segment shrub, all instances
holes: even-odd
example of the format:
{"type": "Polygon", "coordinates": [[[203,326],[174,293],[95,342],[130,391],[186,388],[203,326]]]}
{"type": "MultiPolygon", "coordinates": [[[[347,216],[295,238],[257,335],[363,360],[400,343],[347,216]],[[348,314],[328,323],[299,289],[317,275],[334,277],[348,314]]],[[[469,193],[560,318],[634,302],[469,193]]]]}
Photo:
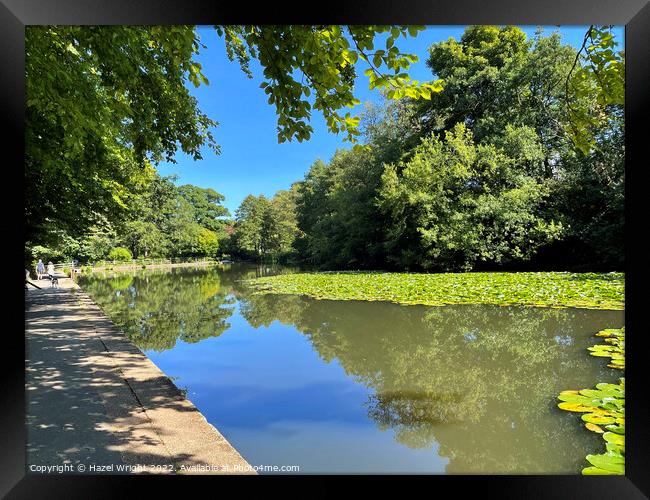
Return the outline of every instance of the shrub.
{"type": "Polygon", "coordinates": [[[108,255],[108,259],[110,260],[123,262],[132,260],[132,255],[130,251],[126,248],[122,247],[116,247],[111,250],[108,255]]]}

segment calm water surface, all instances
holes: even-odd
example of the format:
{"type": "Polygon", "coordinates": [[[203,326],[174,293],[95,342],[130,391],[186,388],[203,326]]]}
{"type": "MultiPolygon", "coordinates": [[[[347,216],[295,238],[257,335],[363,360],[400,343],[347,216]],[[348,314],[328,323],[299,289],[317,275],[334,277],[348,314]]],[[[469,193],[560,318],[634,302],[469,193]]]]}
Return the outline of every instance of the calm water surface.
{"type": "Polygon", "coordinates": [[[601,329],[624,326],[624,312],[470,305],[437,307],[399,305],[379,302],[329,301],[282,295],[251,295],[239,281],[276,271],[264,268],[235,265],[210,269],[179,269],[83,278],[82,285],[126,333],[179,388],[186,389],[188,397],[252,465],[300,465],[300,472],[349,472],[577,474],[585,465],[584,456],[602,449],[601,437],[581,427],[578,415],[556,409],[556,396],[561,390],[591,387],[601,381],[616,382],[620,373],[607,368],[603,359],[588,356],[586,348],[599,340],[592,335],[601,329]]]}

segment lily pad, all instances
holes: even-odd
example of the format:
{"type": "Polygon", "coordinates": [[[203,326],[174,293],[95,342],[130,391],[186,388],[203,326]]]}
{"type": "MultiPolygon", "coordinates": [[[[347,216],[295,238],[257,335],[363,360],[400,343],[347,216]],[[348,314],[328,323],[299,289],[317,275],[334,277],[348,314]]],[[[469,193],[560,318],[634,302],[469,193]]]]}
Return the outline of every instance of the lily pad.
{"type": "Polygon", "coordinates": [[[583,469],[582,472],[583,475],[619,475],[619,473],[610,471],[608,470],[602,469],[598,467],[591,466],[583,469]]]}
{"type": "Polygon", "coordinates": [[[625,448],[622,446],[618,445],[614,443],[608,443],[610,442],[606,443],[606,447],[607,451],[613,453],[622,454],[625,452],[625,448]]]}
{"type": "Polygon", "coordinates": [[[583,421],[593,424],[610,424],[615,422],[615,418],[608,416],[592,414],[586,414],[581,417],[583,421]]]}
{"type": "Polygon", "coordinates": [[[607,432],[603,434],[603,438],[608,442],[624,446],[625,442],[625,439],[623,435],[616,433],[611,432],[607,432]]]}
{"type": "Polygon", "coordinates": [[[601,434],[605,432],[601,427],[593,423],[589,423],[591,422],[587,423],[586,422],[585,427],[589,430],[601,434]]]}
{"type": "Polygon", "coordinates": [[[509,273],[392,273],[368,272],[315,272],[288,274],[257,278],[245,282],[252,288],[254,293],[268,293],[305,295],[315,298],[335,300],[382,300],[406,304],[424,304],[434,306],[449,304],[483,304],[541,306],[550,307],[572,307],[596,309],[624,309],[624,273],[531,273],[527,272],[509,273]]]}
{"type": "Polygon", "coordinates": [[[625,459],[619,454],[609,452],[605,454],[595,455],[587,455],[587,460],[595,467],[617,474],[624,474],[625,470],[625,459]]]}
{"type": "MultiPolygon", "coordinates": [[[[593,465],[582,470],[583,475],[603,475],[624,474],[625,432],[625,378],[620,378],[618,384],[598,383],[595,389],[571,390],[563,391],[558,397],[562,402],[558,404],[559,408],[569,411],[584,413],[581,417],[587,429],[602,435],[605,441],[606,453],[599,455],[588,455],[587,460],[593,465]]],[[[621,347],[624,354],[624,343],[621,347]]]]}
{"type": "Polygon", "coordinates": [[[578,412],[590,412],[594,409],[591,407],[582,405],[578,403],[565,402],[558,404],[559,408],[567,411],[578,412]]]}

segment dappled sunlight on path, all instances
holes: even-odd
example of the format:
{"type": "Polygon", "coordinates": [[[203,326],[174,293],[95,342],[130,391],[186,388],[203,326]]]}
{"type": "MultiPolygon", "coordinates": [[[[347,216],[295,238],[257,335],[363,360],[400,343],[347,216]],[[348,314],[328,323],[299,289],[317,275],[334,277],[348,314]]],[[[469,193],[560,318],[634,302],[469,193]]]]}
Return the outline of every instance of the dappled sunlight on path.
{"type": "Polygon", "coordinates": [[[62,280],[61,289],[30,290],[26,295],[27,467],[70,464],[77,474],[79,463],[87,467],[91,465],[114,465],[111,473],[119,473],[118,465],[147,465],[147,472],[168,472],[172,466],[179,472],[187,472],[192,466],[210,466],[216,472],[242,472],[249,465],[239,454],[167,377],[106,318],[98,307],[68,280],[62,280]]]}

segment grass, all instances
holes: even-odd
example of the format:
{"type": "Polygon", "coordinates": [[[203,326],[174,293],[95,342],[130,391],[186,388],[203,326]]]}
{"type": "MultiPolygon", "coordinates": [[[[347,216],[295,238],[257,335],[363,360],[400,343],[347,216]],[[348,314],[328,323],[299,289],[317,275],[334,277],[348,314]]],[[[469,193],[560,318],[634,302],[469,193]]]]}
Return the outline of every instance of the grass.
{"type": "Polygon", "coordinates": [[[318,299],[346,300],[387,301],[403,304],[421,304],[435,306],[458,304],[474,304],[519,305],[549,307],[567,307],[624,310],[624,273],[570,273],[566,272],[476,273],[442,273],[438,274],[359,272],[321,272],[288,274],[265,277],[245,281],[257,293],[292,294],[304,295],[318,299]]]}

